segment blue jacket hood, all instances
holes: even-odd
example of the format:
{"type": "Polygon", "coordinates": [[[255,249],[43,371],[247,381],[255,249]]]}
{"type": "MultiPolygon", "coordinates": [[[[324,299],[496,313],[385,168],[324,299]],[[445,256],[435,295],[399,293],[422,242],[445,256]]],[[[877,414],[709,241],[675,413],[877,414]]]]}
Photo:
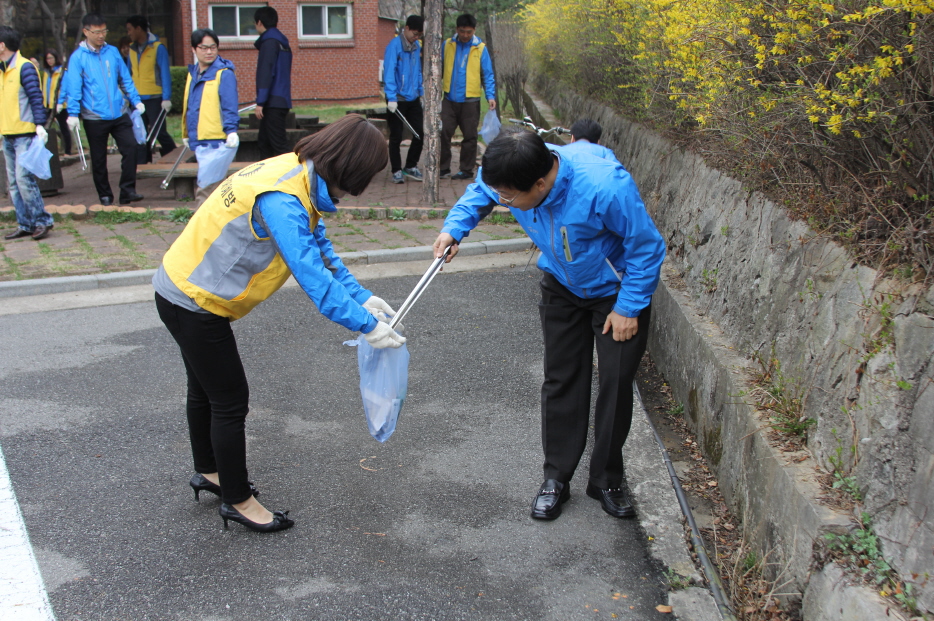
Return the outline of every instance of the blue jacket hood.
{"type": "MultiPolygon", "coordinates": [[[[220,70],[225,69],[236,70],[233,62],[219,56],[212,63],[205,72],[203,79],[208,80],[212,80],[220,70]]],[[[198,73],[199,65],[196,63],[188,66],[188,69],[193,81],[198,78],[198,73]]]]}

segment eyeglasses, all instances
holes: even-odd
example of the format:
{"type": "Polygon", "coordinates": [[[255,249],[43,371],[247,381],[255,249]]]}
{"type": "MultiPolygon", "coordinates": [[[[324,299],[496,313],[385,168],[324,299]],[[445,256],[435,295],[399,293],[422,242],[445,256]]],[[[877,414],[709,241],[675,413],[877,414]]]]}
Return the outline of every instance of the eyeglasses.
{"type": "Polygon", "coordinates": [[[197,45],[197,49],[201,50],[204,52],[212,52],[217,51],[218,47],[217,45],[206,46],[202,45],[197,45]]]}
{"type": "Polygon", "coordinates": [[[497,198],[498,203],[504,206],[512,206],[512,204],[521,194],[521,192],[512,197],[507,199],[502,197],[502,195],[497,191],[495,191],[497,198]]]}
{"type": "Polygon", "coordinates": [[[95,30],[85,29],[87,33],[97,36],[105,36],[108,34],[109,30],[106,29],[102,30],[95,30]]]}

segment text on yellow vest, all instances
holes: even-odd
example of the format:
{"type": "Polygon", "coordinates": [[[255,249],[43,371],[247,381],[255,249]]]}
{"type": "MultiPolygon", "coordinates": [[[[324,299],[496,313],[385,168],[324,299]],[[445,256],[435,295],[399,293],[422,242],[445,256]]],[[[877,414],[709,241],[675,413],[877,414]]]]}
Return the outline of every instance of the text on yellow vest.
{"type": "Polygon", "coordinates": [[[22,57],[17,51],[7,64],[0,81],[0,134],[11,135],[34,133],[36,127],[32,110],[24,88],[21,83],[21,70],[27,64],[34,64],[22,57]]]}
{"type": "MultiPolygon", "coordinates": [[[[485,45],[482,41],[479,45],[471,47],[468,57],[466,72],[465,98],[477,98],[483,96],[481,80],[481,59],[485,45]]],[[[443,83],[443,92],[450,93],[456,53],[456,38],[450,38],[446,43],[444,54],[443,83]]]]}

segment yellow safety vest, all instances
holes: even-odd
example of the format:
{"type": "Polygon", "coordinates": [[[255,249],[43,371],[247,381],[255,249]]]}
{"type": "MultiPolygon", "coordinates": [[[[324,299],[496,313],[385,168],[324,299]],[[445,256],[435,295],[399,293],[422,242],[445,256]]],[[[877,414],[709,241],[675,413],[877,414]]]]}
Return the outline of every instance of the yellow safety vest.
{"type": "Polygon", "coordinates": [[[63,73],[61,66],[58,69],[50,73],[46,72],[40,81],[43,94],[43,106],[48,109],[55,109],[57,103],[52,99],[55,97],[57,88],[63,73]]]}
{"type": "Polygon", "coordinates": [[[36,128],[32,111],[27,95],[21,83],[21,70],[27,63],[35,65],[16,52],[9,62],[0,80],[0,134],[11,135],[34,133],[36,128]]]}
{"type": "Polygon", "coordinates": [[[312,201],[316,191],[317,178],[311,161],[299,162],[297,154],[289,153],[256,163],[232,175],[221,184],[198,210],[164,256],[163,266],[168,276],[176,286],[202,308],[214,314],[235,320],[242,317],[281,287],[291,273],[269,236],[259,237],[252,227],[252,214],[256,198],[263,193],[273,191],[285,192],[298,198],[309,213],[311,232],[317,225],[320,215],[312,201]]]}
{"type": "Polygon", "coordinates": [[[156,81],[157,71],[156,63],[158,48],[163,44],[157,40],[146,45],[141,55],[131,47],[130,53],[131,71],[135,86],[139,94],[147,96],[162,95],[163,91],[162,86],[156,81]]]}
{"type": "MultiPolygon", "coordinates": [[[[479,45],[471,47],[468,56],[466,71],[466,83],[465,94],[466,98],[484,97],[481,79],[481,57],[486,45],[482,41],[479,45]]],[[[455,37],[447,40],[444,52],[443,85],[444,94],[450,92],[456,52],[456,44],[455,37]]]]}
{"type": "MultiPolygon", "coordinates": [[[[216,72],[214,79],[204,81],[198,111],[197,140],[225,140],[227,135],[224,131],[221,110],[219,91],[221,80],[221,74],[228,69],[222,69],[216,72]]],[[[185,92],[183,100],[182,119],[182,136],[189,139],[188,131],[187,114],[192,80],[190,71],[186,79],[185,92]]]]}

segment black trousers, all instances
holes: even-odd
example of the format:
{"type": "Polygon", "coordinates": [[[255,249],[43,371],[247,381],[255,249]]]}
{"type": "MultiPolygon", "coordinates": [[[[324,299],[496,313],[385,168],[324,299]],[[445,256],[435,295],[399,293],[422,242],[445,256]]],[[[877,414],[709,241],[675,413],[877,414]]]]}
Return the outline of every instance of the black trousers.
{"type": "Polygon", "coordinates": [[[155,299],[160,317],[180,347],[188,379],[187,416],[195,471],[201,473],[218,473],[224,502],[234,504],[247,500],[251,495],[246,464],[245,420],[248,412],[249,388],[229,319],[212,314],[194,312],[170,303],[157,293],[155,299]]]}
{"type": "MultiPolygon", "coordinates": [[[[398,110],[405,118],[419,136],[418,138],[413,137],[406,158],[405,168],[412,168],[418,165],[423,146],[423,111],[420,98],[416,98],[414,101],[398,101],[398,110]]],[[[401,169],[401,145],[404,128],[402,120],[395,114],[389,114],[387,120],[390,134],[389,141],[389,153],[391,172],[395,173],[401,169]]]]}
{"type": "Polygon", "coordinates": [[[56,114],[54,109],[47,109],[47,113],[55,117],[58,123],[62,143],[63,153],[66,155],[72,155],[72,133],[68,130],[67,125],[68,112],[67,108],[56,114]]]}
{"type": "MultiPolygon", "coordinates": [[[[151,130],[153,125],[158,118],[161,112],[161,104],[162,100],[159,98],[141,100],[145,107],[145,112],[142,116],[148,134],[151,130]]],[[[157,140],[160,147],[160,155],[163,156],[175,149],[177,145],[172,137],[167,130],[167,122],[164,122],[157,136],[157,140]]],[[[137,164],[144,164],[152,162],[152,154],[147,145],[138,145],[137,164]]]]}
{"type": "Polygon", "coordinates": [[[613,341],[612,333],[602,334],[603,326],[616,300],[616,296],[593,299],[580,298],[569,291],[553,276],[546,273],[540,283],[542,297],[539,305],[544,341],[544,366],[545,378],[542,388],[542,437],[544,453],[544,478],[567,482],[571,480],[586,446],[589,426],[594,342],[598,356],[598,389],[594,419],[594,444],[590,465],[589,482],[603,489],[620,487],[624,473],[622,448],[631,427],[633,404],[632,382],[647,344],[651,307],[644,309],[638,319],[638,334],[629,341],[613,341]]]}
{"type": "Polygon", "coordinates": [[[287,137],[285,125],[289,109],[285,108],[264,107],[258,134],[258,147],[260,158],[265,159],[286,153],[291,151],[287,137]]]}
{"type": "Polygon", "coordinates": [[[83,120],[83,125],[87,139],[90,155],[93,180],[99,197],[114,199],[108,176],[107,163],[107,136],[113,136],[121,156],[120,197],[121,202],[130,195],[135,194],[137,151],[137,143],[133,132],[132,123],[128,115],[125,114],[114,120],[83,120]]]}
{"type": "Polygon", "coordinates": [[[477,146],[481,107],[479,101],[456,103],[443,96],[441,113],[442,121],[442,131],[439,167],[441,171],[451,170],[452,157],[451,142],[457,128],[461,130],[463,137],[460,149],[459,171],[467,173],[472,173],[476,164],[477,146]]]}

